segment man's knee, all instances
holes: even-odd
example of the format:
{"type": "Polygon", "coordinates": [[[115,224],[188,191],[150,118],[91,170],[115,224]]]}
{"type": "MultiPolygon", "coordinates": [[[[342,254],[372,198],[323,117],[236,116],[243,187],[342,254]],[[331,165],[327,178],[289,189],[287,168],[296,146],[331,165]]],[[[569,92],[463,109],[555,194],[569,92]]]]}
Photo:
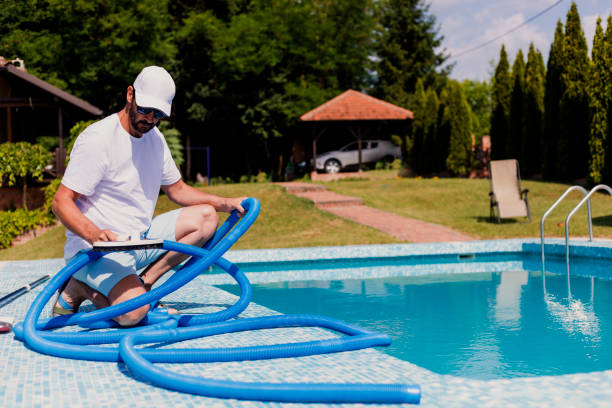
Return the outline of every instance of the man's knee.
{"type": "Polygon", "coordinates": [[[211,230],[216,229],[219,221],[219,217],[216,211],[212,206],[205,204],[191,206],[184,209],[181,215],[185,216],[178,220],[183,224],[182,229],[186,227],[194,231],[200,231],[204,235],[209,235],[211,230]]]}
{"type": "Polygon", "coordinates": [[[122,326],[133,326],[139,323],[147,314],[149,310],[149,305],[145,305],[141,307],[119,316],[114,319],[122,326]]]}

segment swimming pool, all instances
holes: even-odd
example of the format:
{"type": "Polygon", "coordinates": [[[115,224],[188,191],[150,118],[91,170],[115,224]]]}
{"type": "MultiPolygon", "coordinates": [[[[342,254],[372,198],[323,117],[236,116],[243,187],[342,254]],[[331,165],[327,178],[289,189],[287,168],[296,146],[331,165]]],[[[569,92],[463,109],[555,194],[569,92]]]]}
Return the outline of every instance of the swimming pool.
{"type": "MultiPolygon", "coordinates": [[[[400,276],[371,279],[311,280],[258,284],[253,286],[253,301],[286,314],[304,312],[327,315],[379,332],[392,335],[393,343],[381,351],[441,374],[449,374],[478,379],[494,379],[566,374],[612,369],[612,305],[609,301],[612,290],[612,280],[572,277],[572,299],[567,299],[566,275],[548,273],[546,277],[547,293],[543,293],[542,271],[515,270],[502,272],[484,272],[453,274],[430,274],[418,276],[400,276]]],[[[235,287],[222,285],[222,289],[238,294],[235,287]]]]}
{"type": "MultiPolygon", "coordinates": [[[[458,375],[442,375],[417,364],[397,358],[378,350],[368,350],[293,359],[232,363],[193,364],[169,368],[206,377],[258,382],[264,381],[281,382],[317,382],[322,379],[341,382],[406,382],[420,384],[422,388],[421,407],[465,407],[482,406],[525,407],[588,407],[612,405],[612,370],[573,374],[481,380],[458,375]]],[[[323,280],[367,279],[442,274],[490,273],[523,270],[530,262],[539,263],[539,239],[520,239],[454,243],[410,244],[230,251],[227,255],[228,260],[242,265],[270,263],[272,270],[246,273],[253,284],[323,280]],[[308,268],[309,261],[334,263],[338,259],[365,260],[384,257],[388,265],[362,267],[308,268]],[[402,267],[393,266],[392,258],[415,257],[430,261],[402,267]],[[304,263],[302,270],[284,269],[293,262],[304,263]],[[499,253],[500,259],[487,259],[486,254],[499,253]],[[446,263],[434,263],[436,257],[447,259],[446,263]],[[517,254],[528,255],[526,261],[517,254]]],[[[8,336],[0,337],[0,361],[11,361],[0,365],[0,406],[12,407],[33,406],[89,406],[93,400],[100,407],[113,407],[123,405],[179,408],[197,406],[265,408],[286,405],[207,398],[166,391],[132,379],[132,374],[119,363],[119,369],[106,363],[87,362],[54,358],[34,353],[8,336]]],[[[182,289],[168,296],[163,302],[184,312],[209,313],[223,309],[236,302],[236,296],[217,287],[232,282],[221,274],[206,273],[182,289]]],[[[194,342],[192,347],[232,347],[248,345],[303,341],[307,339],[329,338],[329,332],[312,328],[295,328],[223,335],[194,342]]],[[[0,293],[7,293],[43,274],[57,272],[64,262],[59,260],[0,262],[0,293]]],[[[592,272],[599,276],[608,275],[612,251],[612,242],[583,243],[577,242],[571,246],[572,259],[579,256],[593,261],[592,272]]],[[[19,320],[23,318],[29,304],[37,293],[33,291],[5,308],[2,313],[14,315],[19,320]]],[[[252,317],[272,315],[280,312],[253,302],[240,317],[252,317]]],[[[546,255],[556,253],[561,257],[565,252],[563,242],[550,240],[546,255]]],[[[565,290],[562,284],[558,292],[547,278],[547,287],[554,296],[562,297],[565,290]]],[[[575,288],[576,296],[589,297],[588,284],[584,292],[575,288]]],[[[308,408],[323,408],[329,405],[313,404],[308,408]]]]}

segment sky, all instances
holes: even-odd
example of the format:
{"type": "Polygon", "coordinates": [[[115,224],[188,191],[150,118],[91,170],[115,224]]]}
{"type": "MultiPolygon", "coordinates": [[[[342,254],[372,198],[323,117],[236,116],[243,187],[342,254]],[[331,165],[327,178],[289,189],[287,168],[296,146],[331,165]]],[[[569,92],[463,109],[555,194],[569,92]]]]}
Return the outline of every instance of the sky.
{"type": "MultiPolygon", "coordinates": [[[[531,42],[542,53],[546,64],[558,19],[565,25],[566,16],[571,4],[571,0],[564,0],[544,14],[513,32],[479,49],[461,55],[457,55],[478,46],[514,28],[557,2],[559,0],[424,0],[430,5],[429,12],[434,16],[439,27],[438,31],[444,38],[441,48],[451,55],[448,61],[456,63],[451,73],[451,78],[459,80],[469,79],[476,80],[489,80],[498,61],[501,45],[505,44],[511,64],[520,48],[526,57],[531,42]]],[[[602,18],[602,24],[605,31],[608,14],[612,14],[612,0],[577,0],[576,3],[587,42],[591,46],[598,15],[602,18]]]]}

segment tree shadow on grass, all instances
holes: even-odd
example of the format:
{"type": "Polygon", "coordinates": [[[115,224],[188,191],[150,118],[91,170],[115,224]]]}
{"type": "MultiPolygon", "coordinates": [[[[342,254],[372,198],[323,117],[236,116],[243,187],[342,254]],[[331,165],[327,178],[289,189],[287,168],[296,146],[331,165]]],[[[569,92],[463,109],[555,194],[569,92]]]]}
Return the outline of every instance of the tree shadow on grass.
{"type": "Polygon", "coordinates": [[[519,219],[501,219],[501,223],[497,221],[497,218],[492,218],[488,216],[477,216],[471,218],[475,219],[478,223],[485,223],[495,225],[497,225],[512,224],[512,225],[521,223],[526,224],[528,223],[527,219],[523,221],[519,219]]]}
{"type": "Polygon", "coordinates": [[[603,226],[612,227],[612,215],[608,215],[604,216],[600,216],[592,218],[592,224],[598,226],[603,226]]]}

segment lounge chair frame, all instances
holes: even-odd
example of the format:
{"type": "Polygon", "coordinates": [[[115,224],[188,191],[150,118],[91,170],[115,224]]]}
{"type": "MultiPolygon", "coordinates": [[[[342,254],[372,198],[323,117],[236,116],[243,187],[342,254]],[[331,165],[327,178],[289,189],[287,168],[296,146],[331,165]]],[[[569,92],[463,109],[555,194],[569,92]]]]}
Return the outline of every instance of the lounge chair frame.
{"type": "MultiPolygon", "coordinates": [[[[516,159],[509,159],[507,160],[493,160],[488,163],[489,171],[490,191],[489,195],[490,199],[490,220],[492,221],[496,218],[498,223],[501,223],[500,204],[495,194],[493,178],[494,176],[492,166],[499,162],[508,161],[514,162],[516,167],[516,177],[520,199],[525,202],[526,210],[527,222],[531,222],[530,208],[529,206],[528,195],[529,189],[521,189],[521,183],[519,163],[516,159]]],[[[514,218],[514,215],[509,217],[502,217],[505,218],[514,218]]]]}

